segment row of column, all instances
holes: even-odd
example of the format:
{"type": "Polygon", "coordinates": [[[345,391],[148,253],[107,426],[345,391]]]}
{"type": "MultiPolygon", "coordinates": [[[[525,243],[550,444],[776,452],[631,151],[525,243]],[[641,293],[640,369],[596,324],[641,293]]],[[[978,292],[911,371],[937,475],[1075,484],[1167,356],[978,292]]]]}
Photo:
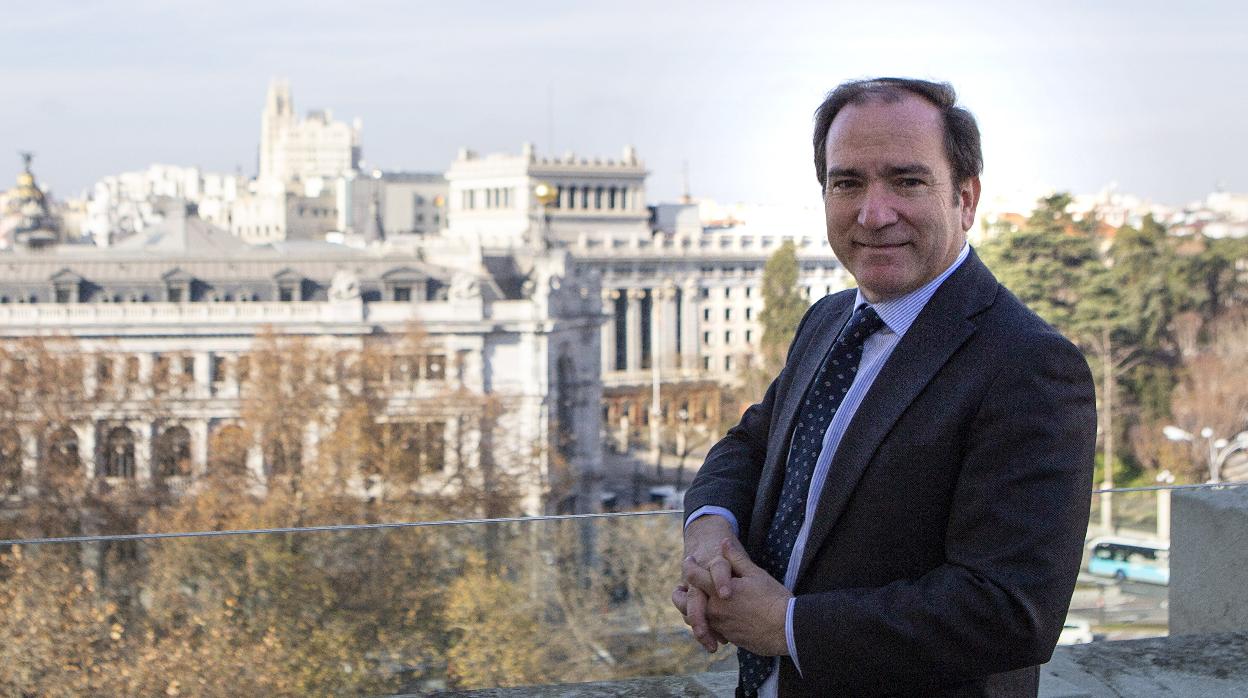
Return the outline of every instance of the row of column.
{"type": "Polygon", "coordinates": [[[612,210],[625,211],[638,209],[637,203],[643,199],[640,187],[608,186],[572,186],[558,185],[555,208],[566,210],[612,210]]]}
{"type": "Polygon", "coordinates": [[[660,369],[694,368],[697,364],[698,310],[698,287],[696,283],[687,283],[678,287],[673,284],[649,288],[605,289],[602,296],[604,309],[609,318],[602,328],[602,364],[604,372],[639,371],[651,368],[651,362],[657,361],[660,369]]]}

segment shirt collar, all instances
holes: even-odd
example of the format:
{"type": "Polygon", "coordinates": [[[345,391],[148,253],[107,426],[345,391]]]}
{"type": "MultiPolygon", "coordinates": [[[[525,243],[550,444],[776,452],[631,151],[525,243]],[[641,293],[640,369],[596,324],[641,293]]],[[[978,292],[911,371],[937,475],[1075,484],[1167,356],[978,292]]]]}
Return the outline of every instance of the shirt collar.
{"type": "Polygon", "coordinates": [[[969,255],[970,247],[965,241],[956,259],[939,275],[923,286],[907,294],[897,298],[872,304],[867,301],[859,288],[856,294],[854,307],[858,308],[865,304],[871,305],[889,329],[898,336],[903,336],[945,279],[955,271],[969,255]]]}

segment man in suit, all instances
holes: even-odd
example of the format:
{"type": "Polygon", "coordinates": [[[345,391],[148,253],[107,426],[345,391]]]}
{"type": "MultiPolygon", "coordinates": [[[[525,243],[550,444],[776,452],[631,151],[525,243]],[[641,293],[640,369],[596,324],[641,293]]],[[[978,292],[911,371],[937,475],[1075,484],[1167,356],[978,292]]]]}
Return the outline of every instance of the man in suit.
{"type": "Polygon", "coordinates": [[[1094,391],[1087,365],[1079,351],[1002,287],[965,242],[979,200],[982,163],[977,125],[947,84],[888,78],[845,83],[829,94],[816,113],[814,155],[825,206],[829,243],[859,286],[817,301],[801,322],[783,368],[764,395],[709,453],[687,493],[683,577],[672,599],[708,652],[727,641],[739,646],[741,663],[739,696],[909,695],[1008,696],[1037,694],[1039,665],[1048,660],[1059,635],[1077,575],[1088,514],[1095,432],[1094,391]]]}

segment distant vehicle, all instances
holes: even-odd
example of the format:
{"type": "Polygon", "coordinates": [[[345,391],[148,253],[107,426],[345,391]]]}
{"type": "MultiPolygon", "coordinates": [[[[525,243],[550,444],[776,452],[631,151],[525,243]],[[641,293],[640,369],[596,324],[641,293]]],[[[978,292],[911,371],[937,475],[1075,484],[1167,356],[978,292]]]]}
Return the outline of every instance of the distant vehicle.
{"type": "Polygon", "coordinates": [[[1067,617],[1064,624],[1058,640],[1058,645],[1066,645],[1083,644],[1092,642],[1094,638],[1089,621],[1074,617],[1067,617]]]}
{"type": "Polygon", "coordinates": [[[659,505],[668,508],[679,508],[683,507],[684,490],[678,491],[674,486],[668,485],[662,485],[649,488],[648,494],[650,503],[659,505]]]}
{"type": "Polygon", "coordinates": [[[1120,582],[1128,581],[1167,585],[1169,581],[1169,544],[1164,542],[1114,537],[1103,537],[1092,540],[1089,544],[1088,572],[1094,575],[1113,578],[1120,582]]]}

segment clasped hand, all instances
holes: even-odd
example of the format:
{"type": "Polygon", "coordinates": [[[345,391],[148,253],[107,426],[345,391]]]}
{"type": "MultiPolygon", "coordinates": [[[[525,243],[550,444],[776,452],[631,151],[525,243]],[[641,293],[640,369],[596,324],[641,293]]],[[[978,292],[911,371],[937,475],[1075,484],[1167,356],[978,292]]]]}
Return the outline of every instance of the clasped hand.
{"type": "Polygon", "coordinates": [[[682,581],[672,592],[672,601],[690,627],[695,638],[708,652],[715,652],[721,643],[732,643],[762,656],[780,656],[789,654],[784,630],[788,601],[792,595],[785,587],[752,562],[723,517],[708,515],[695,520],[685,531],[685,557],[682,564],[682,581]]]}

